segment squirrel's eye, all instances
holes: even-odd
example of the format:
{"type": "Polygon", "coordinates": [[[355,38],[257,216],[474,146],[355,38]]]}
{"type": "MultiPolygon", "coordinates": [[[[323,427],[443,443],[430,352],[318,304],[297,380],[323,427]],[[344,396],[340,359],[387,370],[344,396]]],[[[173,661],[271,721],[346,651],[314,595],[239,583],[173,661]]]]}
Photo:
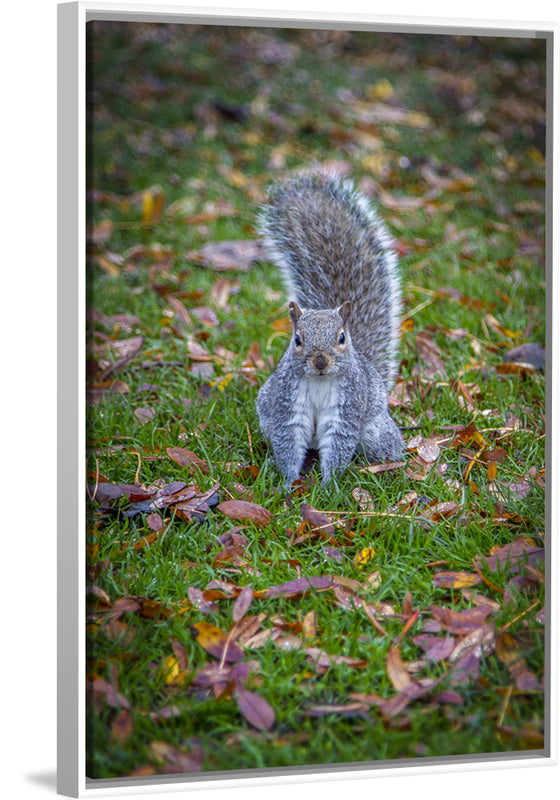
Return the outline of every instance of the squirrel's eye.
{"type": "Polygon", "coordinates": [[[345,336],[344,331],[342,331],[339,336],[339,337],[338,341],[339,345],[343,345],[345,342],[345,336]]]}
{"type": "Polygon", "coordinates": [[[296,333],[294,337],[294,342],[296,347],[300,347],[302,345],[302,341],[300,335],[296,333]]]}

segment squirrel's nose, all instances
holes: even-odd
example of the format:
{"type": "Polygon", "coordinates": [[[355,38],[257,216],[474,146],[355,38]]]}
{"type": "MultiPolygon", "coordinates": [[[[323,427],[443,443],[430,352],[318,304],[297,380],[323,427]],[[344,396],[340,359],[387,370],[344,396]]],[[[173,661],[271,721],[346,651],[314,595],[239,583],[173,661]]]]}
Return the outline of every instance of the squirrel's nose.
{"type": "Polygon", "coordinates": [[[314,367],[317,371],[322,372],[328,367],[329,361],[327,357],[323,353],[319,353],[314,356],[313,363],[314,367]]]}

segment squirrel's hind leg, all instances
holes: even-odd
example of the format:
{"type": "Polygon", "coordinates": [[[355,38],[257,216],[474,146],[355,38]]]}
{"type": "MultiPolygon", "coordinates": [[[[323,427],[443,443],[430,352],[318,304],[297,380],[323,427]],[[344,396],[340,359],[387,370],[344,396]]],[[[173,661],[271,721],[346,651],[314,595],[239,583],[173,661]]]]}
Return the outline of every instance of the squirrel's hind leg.
{"type": "Polygon", "coordinates": [[[398,460],[402,457],[404,442],[399,428],[387,411],[378,414],[369,421],[363,430],[359,449],[370,462],[383,462],[388,458],[392,460],[398,460]]]}

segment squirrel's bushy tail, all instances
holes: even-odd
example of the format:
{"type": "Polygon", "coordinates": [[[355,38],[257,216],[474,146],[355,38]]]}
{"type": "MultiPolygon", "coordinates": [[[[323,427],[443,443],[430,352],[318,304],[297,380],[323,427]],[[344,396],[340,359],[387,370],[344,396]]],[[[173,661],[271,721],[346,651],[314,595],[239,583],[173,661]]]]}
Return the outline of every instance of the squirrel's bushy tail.
{"type": "Polygon", "coordinates": [[[274,187],[270,193],[269,202],[260,215],[260,231],[264,238],[270,256],[280,269],[291,298],[304,308],[336,308],[348,299],[353,303],[349,326],[354,346],[372,360],[389,388],[396,370],[397,348],[400,336],[401,297],[397,257],[385,225],[365,197],[357,191],[351,181],[330,175],[313,173],[301,176],[274,187]]]}

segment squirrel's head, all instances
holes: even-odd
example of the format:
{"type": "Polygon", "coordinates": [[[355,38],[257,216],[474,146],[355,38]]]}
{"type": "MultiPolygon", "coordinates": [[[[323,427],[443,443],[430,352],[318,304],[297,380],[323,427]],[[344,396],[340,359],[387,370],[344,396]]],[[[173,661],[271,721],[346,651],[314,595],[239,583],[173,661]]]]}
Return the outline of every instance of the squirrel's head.
{"type": "Polygon", "coordinates": [[[296,302],[289,302],[290,315],[293,327],[292,352],[295,358],[301,359],[306,373],[313,376],[324,376],[336,374],[338,365],[345,356],[350,345],[350,337],[347,328],[347,324],[351,311],[351,303],[347,300],[338,309],[311,310],[302,310],[296,302]]]}

